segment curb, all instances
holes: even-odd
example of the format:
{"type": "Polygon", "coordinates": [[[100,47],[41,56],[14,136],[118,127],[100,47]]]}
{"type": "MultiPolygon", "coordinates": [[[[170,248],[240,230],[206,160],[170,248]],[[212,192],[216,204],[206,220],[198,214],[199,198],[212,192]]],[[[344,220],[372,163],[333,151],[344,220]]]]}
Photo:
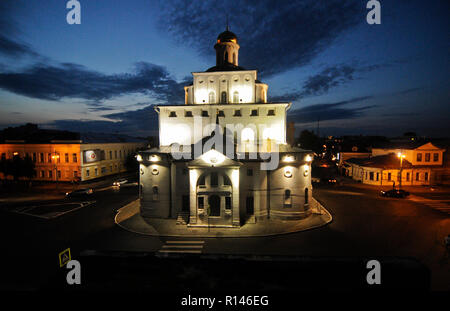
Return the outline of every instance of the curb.
{"type": "MultiPolygon", "coordinates": [[[[152,225],[147,223],[148,226],[152,228],[156,232],[155,234],[140,232],[136,230],[129,226],[125,226],[119,219],[121,213],[136,204],[138,200],[132,202],[128,204],[117,210],[114,220],[117,225],[127,231],[137,234],[150,236],[165,237],[176,237],[199,238],[244,238],[259,237],[274,236],[293,233],[306,231],[322,227],[327,225],[333,221],[333,218],[331,214],[320,202],[313,198],[313,199],[319,207],[319,210],[324,211],[321,214],[313,213],[310,215],[325,215],[326,219],[322,223],[313,225],[307,226],[303,228],[287,228],[286,230],[282,231],[266,233],[263,234],[261,233],[250,234],[246,233],[240,235],[236,235],[236,233],[230,234],[233,230],[237,229],[230,228],[220,232],[208,233],[200,233],[196,234],[188,233],[158,233],[152,225]],[[225,232],[229,230],[231,232],[225,232]]],[[[137,215],[133,214],[132,216],[126,219],[128,219],[137,215]]]]}

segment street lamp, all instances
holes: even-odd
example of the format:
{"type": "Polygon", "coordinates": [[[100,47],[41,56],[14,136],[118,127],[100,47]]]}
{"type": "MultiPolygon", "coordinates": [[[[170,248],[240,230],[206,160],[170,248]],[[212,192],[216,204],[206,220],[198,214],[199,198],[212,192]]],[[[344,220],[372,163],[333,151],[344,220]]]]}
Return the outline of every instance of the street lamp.
{"type": "Polygon", "coordinates": [[[405,159],[406,155],[401,152],[399,152],[398,154],[397,152],[397,156],[400,160],[399,178],[398,181],[399,179],[399,189],[401,189],[402,173],[402,162],[404,157],[405,159]]]}
{"type": "Polygon", "coordinates": [[[58,190],[58,173],[57,166],[56,164],[60,156],[59,155],[56,151],[54,153],[56,154],[52,155],[52,159],[54,162],[55,173],[56,187],[57,192],[58,190]]]}

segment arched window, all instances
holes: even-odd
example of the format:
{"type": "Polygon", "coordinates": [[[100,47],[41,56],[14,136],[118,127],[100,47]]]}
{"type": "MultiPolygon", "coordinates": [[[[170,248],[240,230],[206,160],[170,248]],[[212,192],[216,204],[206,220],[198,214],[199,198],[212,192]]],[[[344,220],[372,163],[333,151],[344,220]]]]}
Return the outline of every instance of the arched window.
{"type": "Polygon", "coordinates": [[[291,191],[288,189],[286,189],[284,193],[284,206],[285,208],[289,208],[292,207],[292,200],[291,191]]]}
{"type": "Polygon", "coordinates": [[[233,103],[239,103],[239,92],[237,91],[236,90],[233,94],[233,103]]]}
{"type": "Polygon", "coordinates": [[[157,186],[153,186],[152,189],[153,197],[153,201],[158,201],[159,199],[159,190],[157,186]]]}
{"type": "Polygon", "coordinates": [[[309,189],[307,188],[305,188],[305,204],[306,206],[309,202],[309,189]]]}
{"type": "Polygon", "coordinates": [[[211,174],[210,181],[211,187],[217,187],[218,185],[218,173],[216,172],[212,172],[211,174]]]}
{"type": "Polygon", "coordinates": [[[227,103],[227,94],[224,90],[221,94],[221,102],[223,103],[227,103]]]}
{"type": "Polygon", "coordinates": [[[210,92],[209,95],[209,102],[210,104],[214,104],[215,102],[215,94],[214,92],[210,92]]]}

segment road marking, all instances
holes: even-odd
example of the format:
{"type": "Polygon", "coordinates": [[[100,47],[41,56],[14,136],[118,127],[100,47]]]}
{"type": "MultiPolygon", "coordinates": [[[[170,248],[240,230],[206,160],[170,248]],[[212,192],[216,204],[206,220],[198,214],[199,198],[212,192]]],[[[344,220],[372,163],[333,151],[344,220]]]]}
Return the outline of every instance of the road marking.
{"type": "Polygon", "coordinates": [[[199,254],[203,252],[200,250],[182,250],[184,251],[176,250],[159,250],[159,253],[194,253],[199,254]]]}
{"type": "Polygon", "coordinates": [[[422,197],[414,195],[410,196],[410,200],[415,202],[420,203],[439,211],[445,213],[450,214],[450,204],[449,204],[445,202],[450,202],[450,200],[444,199],[446,200],[435,200],[422,197]]]}
{"type": "Polygon", "coordinates": [[[204,241],[167,241],[164,243],[169,244],[203,244],[206,242],[204,241]]]}
{"type": "Polygon", "coordinates": [[[165,241],[165,243],[162,247],[158,252],[158,253],[162,254],[175,253],[183,253],[198,254],[202,253],[203,248],[205,243],[205,241],[193,240],[185,240],[187,241],[179,240],[167,240],[169,241],[165,241]]]}
{"type": "Polygon", "coordinates": [[[95,201],[85,201],[83,202],[77,202],[53,203],[40,205],[36,205],[24,207],[20,207],[10,210],[10,212],[31,216],[43,219],[50,219],[58,217],[68,213],[70,213],[95,203],[95,201]],[[65,205],[74,205],[74,208],[64,211],[50,211],[46,213],[41,214],[33,213],[33,210],[45,207],[58,207],[65,205]]]}

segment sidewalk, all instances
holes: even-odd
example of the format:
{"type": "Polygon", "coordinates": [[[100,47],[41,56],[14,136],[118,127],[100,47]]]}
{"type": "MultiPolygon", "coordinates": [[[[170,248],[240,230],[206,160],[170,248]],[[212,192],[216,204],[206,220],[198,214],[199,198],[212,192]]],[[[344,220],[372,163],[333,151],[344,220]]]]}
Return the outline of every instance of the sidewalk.
{"type": "Polygon", "coordinates": [[[237,237],[252,237],[276,235],[296,232],[308,230],[324,226],[332,221],[332,216],[320,203],[313,199],[317,205],[313,210],[313,214],[305,219],[299,220],[280,220],[268,219],[259,221],[255,224],[247,224],[237,228],[195,228],[176,224],[176,219],[145,219],[139,214],[140,204],[138,199],[119,209],[114,222],[124,229],[139,234],[154,236],[183,237],[210,237],[214,238],[237,237]]]}

